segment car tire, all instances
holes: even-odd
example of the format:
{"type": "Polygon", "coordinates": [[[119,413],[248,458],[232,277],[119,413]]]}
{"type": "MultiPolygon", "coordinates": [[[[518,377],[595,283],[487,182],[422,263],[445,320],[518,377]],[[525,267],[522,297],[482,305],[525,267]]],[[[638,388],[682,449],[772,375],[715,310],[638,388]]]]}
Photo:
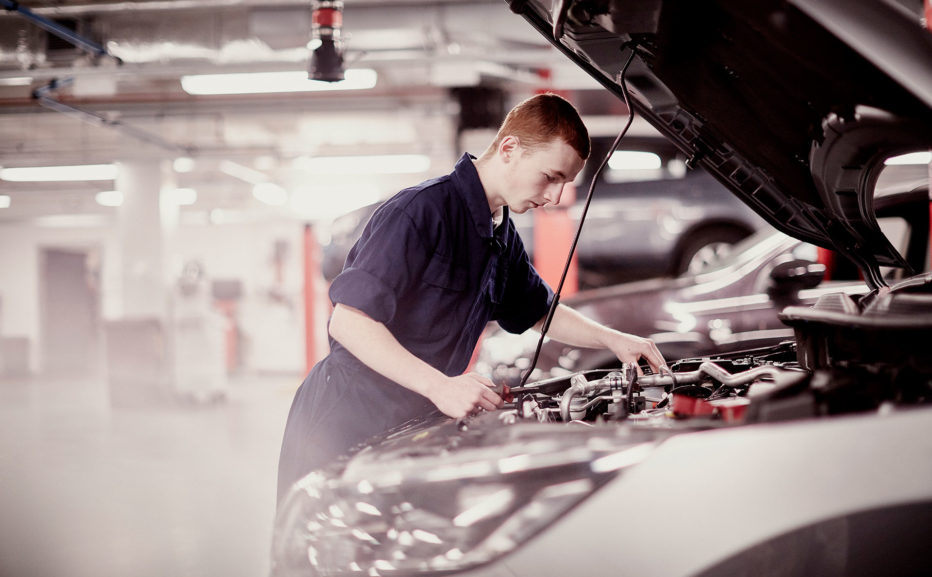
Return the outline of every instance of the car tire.
{"type": "Polygon", "coordinates": [[[675,277],[684,274],[694,274],[699,272],[711,262],[725,255],[735,243],[747,237],[751,231],[742,228],[731,226],[719,226],[697,230],[688,236],[681,244],[672,273],[675,277]]]}

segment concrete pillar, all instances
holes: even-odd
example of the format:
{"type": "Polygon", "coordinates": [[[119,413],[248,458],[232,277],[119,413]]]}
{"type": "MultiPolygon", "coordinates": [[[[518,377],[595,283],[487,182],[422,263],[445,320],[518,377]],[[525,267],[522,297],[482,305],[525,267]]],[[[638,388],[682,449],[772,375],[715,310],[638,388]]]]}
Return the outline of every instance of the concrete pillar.
{"type": "Polygon", "coordinates": [[[136,160],[120,162],[116,186],[123,196],[123,202],[118,215],[118,236],[121,253],[121,279],[120,306],[116,307],[122,318],[153,318],[165,321],[168,313],[169,289],[167,262],[167,245],[177,222],[177,206],[171,206],[163,196],[162,191],[170,187],[169,171],[163,167],[163,161],[157,160],[136,160]]]}
{"type": "Polygon", "coordinates": [[[173,337],[170,313],[171,278],[168,267],[169,243],[177,221],[177,206],[171,206],[172,196],[169,192],[172,181],[167,165],[159,159],[120,161],[116,184],[117,190],[122,193],[123,201],[118,210],[115,240],[120,253],[116,262],[119,290],[109,296],[114,301],[108,309],[114,314],[106,324],[106,362],[112,407],[145,406],[172,398],[174,374],[172,347],[173,337]]]}

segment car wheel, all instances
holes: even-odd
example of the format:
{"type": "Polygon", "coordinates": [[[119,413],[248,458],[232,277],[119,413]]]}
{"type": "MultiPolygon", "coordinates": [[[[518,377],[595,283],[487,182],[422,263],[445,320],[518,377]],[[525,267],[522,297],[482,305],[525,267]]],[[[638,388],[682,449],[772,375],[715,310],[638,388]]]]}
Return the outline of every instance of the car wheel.
{"type": "Polygon", "coordinates": [[[683,244],[676,262],[676,266],[672,272],[676,276],[684,274],[695,274],[703,270],[711,263],[726,255],[734,244],[749,235],[750,231],[733,227],[717,227],[698,231],[690,236],[683,244]]]}

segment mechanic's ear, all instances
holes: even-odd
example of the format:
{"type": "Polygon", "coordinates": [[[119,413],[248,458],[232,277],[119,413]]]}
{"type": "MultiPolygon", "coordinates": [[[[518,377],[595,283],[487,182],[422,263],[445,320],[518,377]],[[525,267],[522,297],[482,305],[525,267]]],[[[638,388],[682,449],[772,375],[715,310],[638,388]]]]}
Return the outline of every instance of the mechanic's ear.
{"type": "Polygon", "coordinates": [[[517,136],[511,135],[503,137],[499,144],[499,151],[505,161],[509,161],[520,145],[520,142],[517,136]]]}

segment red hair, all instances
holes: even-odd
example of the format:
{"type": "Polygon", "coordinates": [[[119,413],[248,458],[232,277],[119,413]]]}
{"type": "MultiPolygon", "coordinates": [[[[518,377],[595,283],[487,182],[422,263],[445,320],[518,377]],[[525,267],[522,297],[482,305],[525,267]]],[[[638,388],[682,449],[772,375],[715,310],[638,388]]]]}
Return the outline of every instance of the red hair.
{"type": "Polygon", "coordinates": [[[497,148],[504,136],[515,135],[526,149],[533,149],[547,144],[556,139],[562,140],[574,149],[584,161],[589,158],[591,148],[588,132],[575,107],[561,96],[551,93],[546,93],[533,96],[519,103],[509,112],[498,131],[490,148],[497,148]]]}

